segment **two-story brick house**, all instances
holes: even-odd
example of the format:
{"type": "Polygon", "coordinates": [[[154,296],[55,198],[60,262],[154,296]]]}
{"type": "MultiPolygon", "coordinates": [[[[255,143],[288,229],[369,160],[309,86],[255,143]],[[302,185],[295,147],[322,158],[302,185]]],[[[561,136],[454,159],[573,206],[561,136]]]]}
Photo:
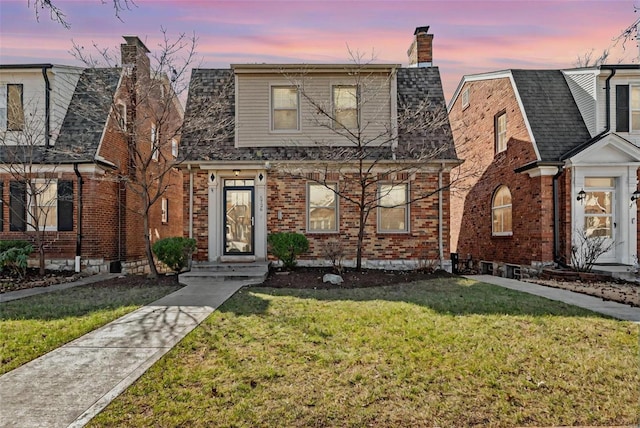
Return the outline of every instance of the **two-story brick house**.
{"type": "Polygon", "coordinates": [[[366,191],[372,207],[365,224],[362,246],[362,266],[371,267],[410,268],[425,262],[449,265],[444,256],[449,253],[449,172],[458,162],[453,145],[438,68],[432,65],[432,36],[426,27],[420,27],[414,33],[415,39],[409,51],[410,68],[394,64],[237,64],[228,69],[201,69],[193,71],[182,138],[183,153],[188,153],[182,165],[184,172],[185,235],[195,237],[198,247],[196,261],[209,262],[269,260],[267,236],[278,231],[303,233],[310,240],[310,251],[301,256],[300,263],[310,265],[327,263],[323,251],[328,240],[338,240],[344,248],[347,266],[355,263],[361,209],[354,202],[364,194],[359,180],[367,173],[372,184],[366,191]],[[212,124],[228,121],[227,134],[219,133],[215,137],[202,137],[202,119],[212,124]],[[221,96],[228,102],[219,116],[203,117],[202,108],[221,96]],[[419,124],[406,119],[421,108],[430,119],[419,124]],[[438,111],[445,114],[438,120],[438,111]]]}
{"type": "MultiPolygon", "coordinates": [[[[35,241],[37,236],[43,238],[47,268],[103,271],[124,269],[125,273],[143,270],[145,265],[144,228],[139,213],[141,205],[140,196],[125,183],[130,179],[133,167],[131,142],[151,154],[154,121],[146,117],[139,102],[137,112],[132,106],[131,88],[140,88],[140,84],[132,85],[132,80],[150,82],[149,51],[137,37],[125,37],[126,43],[122,44],[122,68],[86,68],[49,64],[32,64],[0,65],[0,191],[2,207],[0,211],[0,240],[24,239],[35,241]]],[[[149,231],[152,237],[180,236],[182,232],[182,174],[175,169],[168,177],[169,189],[163,199],[151,208],[149,231]]],[[[163,153],[154,155],[156,163],[177,157],[177,140],[174,149],[163,146],[163,153]]],[[[178,102],[172,105],[171,119],[172,126],[182,122],[182,109],[178,102]]],[[[153,91],[145,91],[147,99],[153,91]]],[[[156,82],[157,88],[166,83],[156,82]]]]}
{"type": "Polygon", "coordinates": [[[458,153],[466,162],[461,168],[473,172],[452,198],[452,246],[462,259],[488,262],[502,274],[512,276],[518,265],[537,268],[548,265],[571,265],[572,246],[579,249],[580,237],[603,239],[609,250],[598,258],[597,263],[632,267],[637,263],[638,248],[637,207],[638,167],[640,163],[640,115],[636,110],[640,103],[640,69],[637,65],[605,65],[597,67],[562,70],[508,70],[463,77],[448,107],[450,119],[458,153]]]}

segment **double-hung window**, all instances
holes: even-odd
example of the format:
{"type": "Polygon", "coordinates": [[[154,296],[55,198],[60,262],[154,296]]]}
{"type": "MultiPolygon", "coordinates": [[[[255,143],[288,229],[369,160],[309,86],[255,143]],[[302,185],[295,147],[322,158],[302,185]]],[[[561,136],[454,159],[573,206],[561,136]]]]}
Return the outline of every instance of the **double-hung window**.
{"type": "Polygon", "coordinates": [[[338,86],[333,86],[333,118],[337,127],[343,127],[349,129],[354,129],[358,127],[358,95],[357,86],[351,85],[349,86],[342,85],[338,86]]]}
{"type": "Polygon", "coordinates": [[[150,138],[151,156],[153,160],[158,160],[159,156],[159,150],[157,142],[158,141],[157,128],[155,123],[151,124],[150,138]]]}
{"type": "Polygon", "coordinates": [[[272,122],[271,127],[273,131],[295,131],[300,129],[299,124],[299,95],[296,86],[271,86],[271,92],[272,122]]]}
{"type": "Polygon", "coordinates": [[[330,184],[324,185],[322,184],[308,183],[307,210],[307,215],[308,223],[307,228],[309,232],[337,232],[337,224],[338,210],[336,192],[336,184],[330,184]]]}
{"type": "Polygon", "coordinates": [[[616,132],[636,132],[640,131],[640,84],[635,85],[616,85],[616,132]]]}
{"type": "Polygon", "coordinates": [[[69,181],[50,179],[35,179],[30,182],[16,181],[10,182],[9,201],[9,219],[11,231],[39,230],[52,231],[73,231],[73,182],[69,181]]]}
{"type": "Polygon", "coordinates": [[[0,85],[0,129],[5,129],[9,131],[19,131],[24,129],[24,115],[23,92],[23,84],[7,84],[5,85],[0,85]]]}
{"type": "Polygon", "coordinates": [[[171,141],[171,148],[172,156],[175,158],[179,157],[178,156],[178,141],[174,138],[172,138],[171,141]]]}
{"type": "Polygon", "coordinates": [[[169,202],[167,198],[162,198],[161,201],[161,219],[162,223],[168,223],[169,219],[169,202]]]}
{"type": "Polygon", "coordinates": [[[408,197],[408,184],[381,184],[378,189],[379,194],[378,223],[378,232],[406,232],[409,230],[408,226],[409,220],[408,197]]]}
{"type": "Polygon", "coordinates": [[[506,112],[502,112],[495,116],[494,120],[495,138],[495,149],[496,153],[499,153],[505,151],[507,147],[507,119],[506,112]]]}

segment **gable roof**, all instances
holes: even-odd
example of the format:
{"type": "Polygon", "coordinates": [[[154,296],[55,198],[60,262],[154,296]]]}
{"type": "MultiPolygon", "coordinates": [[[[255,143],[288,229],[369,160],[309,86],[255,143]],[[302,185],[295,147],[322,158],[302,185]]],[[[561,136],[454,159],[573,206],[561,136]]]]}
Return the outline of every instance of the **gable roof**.
{"type": "Polygon", "coordinates": [[[85,70],[79,80],[68,108],[58,137],[55,145],[50,152],[48,159],[52,162],[63,162],[94,161],[109,115],[121,74],[121,68],[91,68],[85,70]]]}
{"type": "Polygon", "coordinates": [[[556,161],[561,159],[562,155],[580,145],[591,138],[590,134],[564,76],[561,70],[511,70],[516,91],[520,98],[524,110],[524,114],[530,126],[540,157],[542,161],[556,161]]]}
{"type": "Polygon", "coordinates": [[[121,69],[117,68],[90,68],[84,70],[79,79],[66,112],[59,134],[54,145],[50,146],[18,145],[14,146],[10,145],[0,146],[0,162],[36,163],[41,164],[88,162],[94,162],[97,152],[109,115],[114,96],[120,79],[121,69]]]}
{"type": "MultiPolygon", "coordinates": [[[[335,149],[330,147],[306,146],[285,146],[281,145],[276,147],[236,148],[234,143],[233,122],[235,115],[234,72],[230,69],[194,69],[192,72],[181,141],[181,152],[185,161],[222,160],[251,161],[282,160],[319,160],[335,158],[335,149]],[[223,109],[204,118],[202,113],[211,99],[216,99],[221,93],[227,102],[223,109]],[[207,125],[215,129],[220,121],[229,123],[227,133],[218,137],[205,137],[207,125]]],[[[446,114],[446,107],[438,67],[430,68],[401,68],[397,70],[397,99],[399,107],[415,110],[426,97],[429,103],[429,110],[434,112],[440,109],[446,114]]],[[[437,151],[436,159],[449,160],[457,160],[449,123],[446,117],[444,124],[421,133],[400,133],[397,153],[398,159],[410,159],[425,148],[437,151]]],[[[382,153],[371,153],[372,158],[392,158],[392,152],[387,147],[381,149],[382,153]]]]}

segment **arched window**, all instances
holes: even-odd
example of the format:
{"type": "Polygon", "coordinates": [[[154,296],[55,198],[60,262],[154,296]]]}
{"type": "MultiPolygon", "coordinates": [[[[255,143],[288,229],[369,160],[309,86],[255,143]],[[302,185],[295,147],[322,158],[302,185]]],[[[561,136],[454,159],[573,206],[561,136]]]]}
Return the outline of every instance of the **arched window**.
{"type": "Polygon", "coordinates": [[[495,191],[492,202],[492,234],[497,236],[512,235],[512,201],[511,194],[507,186],[501,186],[495,191]]]}

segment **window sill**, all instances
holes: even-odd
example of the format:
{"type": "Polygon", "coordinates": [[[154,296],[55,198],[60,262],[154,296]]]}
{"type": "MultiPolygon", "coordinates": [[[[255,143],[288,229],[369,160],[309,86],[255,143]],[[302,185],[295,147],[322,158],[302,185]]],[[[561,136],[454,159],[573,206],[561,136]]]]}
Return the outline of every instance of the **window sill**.
{"type": "Polygon", "coordinates": [[[513,232],[505,232],[503,233],[492,233],[492,237],[495,238],[509,238],[513,236],[513,232]]]}

